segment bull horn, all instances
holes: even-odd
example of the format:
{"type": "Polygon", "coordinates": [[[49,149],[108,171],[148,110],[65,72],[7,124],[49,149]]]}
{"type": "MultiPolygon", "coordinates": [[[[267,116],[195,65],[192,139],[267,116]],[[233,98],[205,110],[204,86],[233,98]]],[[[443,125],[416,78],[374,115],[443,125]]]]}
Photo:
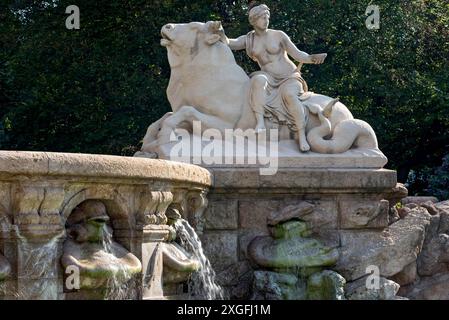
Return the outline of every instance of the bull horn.
{"type": "Polygon", "coordinates": [[[212,30],[216,31],[220,31],[222,29],[222,25],[221,21],[213,21],[211,25],[212,30]]]}

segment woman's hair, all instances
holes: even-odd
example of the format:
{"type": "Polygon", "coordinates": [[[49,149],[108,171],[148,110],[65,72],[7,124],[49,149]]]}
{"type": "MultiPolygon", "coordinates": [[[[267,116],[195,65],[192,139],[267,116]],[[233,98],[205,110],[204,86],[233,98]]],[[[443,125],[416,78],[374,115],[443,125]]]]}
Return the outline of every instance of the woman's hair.
{"type": "Polygon", "coordinates": [[[263,4],[262,4],[252,8],[249,12],[249,21],[252,26],[255,24],[258,18],[266,14],[269,16],[270,16],[270,10],[267,5],[263,4]]]}

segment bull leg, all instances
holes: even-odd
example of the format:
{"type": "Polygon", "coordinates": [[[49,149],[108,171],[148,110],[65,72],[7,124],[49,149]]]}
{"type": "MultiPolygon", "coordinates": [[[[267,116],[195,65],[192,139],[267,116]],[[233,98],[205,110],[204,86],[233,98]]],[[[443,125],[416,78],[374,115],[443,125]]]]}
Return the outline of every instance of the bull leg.
{"type": "Polygon", "coordinates": [[[168,112],[161,118],[149,126],[147,130],[146,134],[143,140],[143,144],[141,150],[143,152],[152,152],[154,148],[158,145],[158,141],[157,138],[160,131],[165,120],[173,114],[173,112],[168,112]]]}
{"type": "Polygon", "coordinates": [[[193,107],[188,106],[184,106],[176,112],[165,120],[160,131],[159,136],[161,138],[169,139],[170,135],[175,129],[180,127],[182,123],[186,122],[191,124],[195,121],[199,121],[201,125],[201,131],[209,129],[216,129],[223,133],[225,129],[230,128],[234,128],[232,124],[222,120],[220,118],[202,113],[197,110],[193,107]]]}

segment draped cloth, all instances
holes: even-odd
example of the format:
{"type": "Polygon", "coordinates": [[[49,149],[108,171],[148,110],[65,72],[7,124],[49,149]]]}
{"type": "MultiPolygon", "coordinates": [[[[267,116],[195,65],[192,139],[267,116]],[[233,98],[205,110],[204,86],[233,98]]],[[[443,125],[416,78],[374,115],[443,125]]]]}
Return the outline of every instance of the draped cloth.
{"type": "MultiPolygon", "coordinates": [[[[292,84],[292,80],[299,82],[299,83],[295,85],[303,89],[298,91],[298,99],[302,101],[306,100],[310,97],[312,92],[308,92],[308,86],[298,69],[298,71],[288,75],[276,75],[263,71],[258,71],[251,74],[250,77],[261,75],[265,76],[268,80],[266,91],[266,102],[264,108],[264,117],[269,118],[274,125],[287,125],[291,131],[297,132],[297,128],[293,117],[290,113],[284,100],[285,95],[284,93],[292,84]]],[[[246,41],[246,50],[247,54],[252,60],[257,61],[253,54],[253,49],[255,32],[252,31],[247,34],[246,41]]],[[[307,123],[309,115],[308,109],[303,104],[304,110],[305,118],[304,127],[307,123]]]]}

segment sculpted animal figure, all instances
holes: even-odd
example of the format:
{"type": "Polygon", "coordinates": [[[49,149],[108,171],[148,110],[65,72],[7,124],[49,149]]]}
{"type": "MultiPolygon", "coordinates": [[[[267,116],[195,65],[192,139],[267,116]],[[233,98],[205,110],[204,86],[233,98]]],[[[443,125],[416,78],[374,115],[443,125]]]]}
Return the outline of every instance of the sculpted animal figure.
{"type": "MultiPolygon", "coordinates": [[[[256,119],[248,103],[250,84],[250,79],[243,69],[237,65],[232,52],[226,42],[226,37],[220,22],[215,21],[204,23],[195,22],[184,24],[168,24],[162,27],[161,33],[162,37],[161,43],[167,50],[171,73],[167,94],[173,113],[168,113],[161,119],[149,127],[141,150],[144,153],[155,153],[158,145],[170,142],[170,134],[177,128],[182,128],[191,131],[193,121],[201,121],[201,131],[211,128],[217,129],[223,133],[225,129],[254,129],[256,125],[256,119]]],[[[338,124],[344,120],[354,119],[352,114],[344,104],[326,96],[309,92],[305,98],[304,103],[307,107],[314,106],[323,109],[332,103],[332,110],[326,119],[330,122],[330,130],[325,138],[329,138],[338,124]]],[[[307,111],[307,118],[306,133],[315,127],[322,125],[319,115],[307,111]]],[[[290,139],[290,133],[284,135],[280,134],[280,139],[290,139]]],[[[319,150],[315,145],[311,142],[312,150],[319,150]]]]}
{"type": "Polygon", "coordinates": [[[309,111],[317,115],[321,123],[320,125],[311,129],[306,136],[311,146],[311,150],[318,153],[325,153],[332,154],[345,152],[351,148],[378,149],[378,145],[377,138],[373,129],[367,122],[356,119],[349,119],[341,121],[337,124],[332,132],[332,125],[326,115],[331,114],[334,104],[331,103],[322,110],[317,106],[310,106],[309,111]],[[331,139],[323,139],[327,136],[332,133],[331,139]]]}

